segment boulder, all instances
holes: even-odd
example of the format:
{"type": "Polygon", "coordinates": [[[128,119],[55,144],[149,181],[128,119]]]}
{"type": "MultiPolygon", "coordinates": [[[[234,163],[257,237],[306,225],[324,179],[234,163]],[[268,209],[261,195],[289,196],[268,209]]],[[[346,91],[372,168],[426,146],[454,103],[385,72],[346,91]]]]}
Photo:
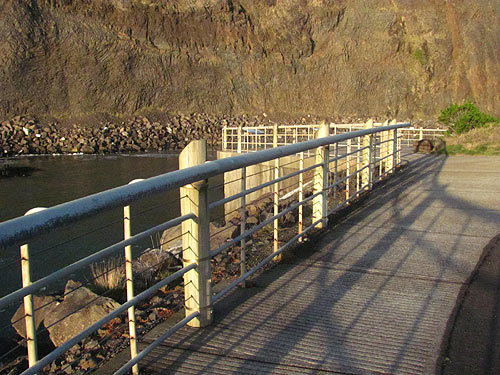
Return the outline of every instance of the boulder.
{"type": "Polygon", "coordinates": [[[254,216],[251,216],[247,218],[246,223],[249,226],[253,226],[258,224],[259,222],[259,218],[254,216]]]}
{"type": "Polygon", "coordinates": [[[63,302],[53,307],[45,317],[45,325],[48,329],[50,337],[55,346],[59,346],[118,308],[120,304],[110,298],[99,296],[91,291],[87,288],[83,287],[81,283],[69,280],[65,289],[65,296],[63,302]]]}
{"type": "MultiPolygon", "coordinates": [[[[55,298],[50,296],[38,296],[34,295],[33,298],[34,311],[35,319],[35,326],[37,330],[42,323],[43,323],[48,314],[50,314],[51,310],[54,306],[55,298]]],[[[26,338],[26,325],[24,317],[25,314],[24,309],[24,303],[19,306],[19,307],[11,319],[12,326],[21,337],[26,338]]]]}
{"type": "Polygon", "coordinates": [[[170,267],[182,264],[182,260],[180,257],[180,253],[174,255],[172,252],[154,248],[156,249],[151,249],[145,252],[137,259],[133,261],[133,268],[136,275],[136,280],[141,281],[147,286],[152,285],[162,274],[164,272],[168,271],[170,267]]]}
{"type": "Polygon", "coordinates": [[[256,205],[250,204],[246,207],[247,212],[247,216],[252,217],[256,217],[258,216],[260,212],[259,208],[256,205]]]}
{"type": "MultiPolygon", "coordinates": [[[[182,239],[181,235],[182,231],[181,225],[177,226],[166,230],[162,233],[160,246],[161,250],[170,252],[173,256],[179,257],[182,249],[182,239]]],[[[209,226],[210,230],[211,242],[211,248],[214,249],[220,247],[227,239],[231,237],[231,230],[224,231],[223,228],[218,226],[211,222],[210,222],[209,226]]]]}
{"type": "Polygon", "coordinates": [[[182,225],[177,225],[177,226],[170,228],[166,230],[162,233],[160,241],[161,241],[160,245],[160,249],[166,251],[170,251],[171,249],[178,248],[182,247],[182,225]]]}
{"type": "Polygon", "coordinates": [[[296,223],[297,219],[297,218],[293,212],[290,212],[284,215],[284,222],[287,224],[292,224],[296,223]]]}
{"type": "Polygon", "coordinates": [[[423,140],[415,141],[413,146],[414,152],[426,153],[430,153],[434,151],[434,146],[432,141],[428,139],[421,139],[423,140]]]}

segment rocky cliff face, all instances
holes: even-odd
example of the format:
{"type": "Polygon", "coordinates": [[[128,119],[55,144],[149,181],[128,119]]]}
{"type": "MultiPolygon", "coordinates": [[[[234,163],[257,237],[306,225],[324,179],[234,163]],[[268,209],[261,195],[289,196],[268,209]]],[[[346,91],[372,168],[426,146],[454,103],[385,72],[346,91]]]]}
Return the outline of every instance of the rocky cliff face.
{"type": "Polygon", "coordinates": [[[468,99],[473,100],[484,110],[500,115],[500,2],[487,0],[279,0],[3,0],[0,4],[0,115],[5,117],[22,113],[72,116],[96,112],[129,113],[147,109],[186,112],[300,114],[366,116],[431,117],[448,104],[468,99]]]}

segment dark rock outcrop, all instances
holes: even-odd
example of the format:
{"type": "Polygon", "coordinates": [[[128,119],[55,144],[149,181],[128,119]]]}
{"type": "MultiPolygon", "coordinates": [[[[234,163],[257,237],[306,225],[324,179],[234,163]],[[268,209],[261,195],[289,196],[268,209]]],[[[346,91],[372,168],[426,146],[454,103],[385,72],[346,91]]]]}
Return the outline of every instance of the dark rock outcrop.
{"type": "Polygon", "coordinates": [[[188,112],[299,114],[419,117],[433,116],[450,103],[471,99],[484,110],[500,116],[500,2],[488,0],[464,1],[422,1],[296,0],[233,0],[229,1],[211,0],[140,0],[3,0],[0,7],[0,117],[10,117],[18,113],[47,114],[69,116],[99,112],[128,114],[150,109],[188,112]]]}

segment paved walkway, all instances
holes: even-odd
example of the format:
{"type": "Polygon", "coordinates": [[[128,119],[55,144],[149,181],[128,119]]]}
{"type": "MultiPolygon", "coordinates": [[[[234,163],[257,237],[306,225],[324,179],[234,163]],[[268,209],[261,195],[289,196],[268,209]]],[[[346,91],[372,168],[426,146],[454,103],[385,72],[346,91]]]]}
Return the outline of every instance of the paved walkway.
{"type": "Polygon", "coordinates": [[[478,157],[409,156],[410,164],[404,171],[381,186],[336,223],[313,244],[295,250],[275,269],[258,277],[254,288],[239,290],[225,298],[214,307],[215,324],[202,330],[186,327],[150,354],[140,365],[149,367],[147,373],[216,374],[433,374],[440,371],[440,354],[447,343],[446,336],[448,324],[453,321],[456,302],[480,259],[485,246],[500,230],[500,158],[478,157]]]}

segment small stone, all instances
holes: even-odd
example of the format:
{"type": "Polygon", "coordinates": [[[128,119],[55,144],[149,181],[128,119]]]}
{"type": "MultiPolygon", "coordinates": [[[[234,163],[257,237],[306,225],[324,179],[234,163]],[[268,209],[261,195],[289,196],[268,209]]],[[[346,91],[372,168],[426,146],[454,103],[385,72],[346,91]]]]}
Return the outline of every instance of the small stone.
{"type": "Polygon", "coordinates": [[[151,321],[155,321],[157,318],[157,313],[154,311],[152,312],[148,315],[148,320],[151,321]]]}
{"type": "Polygon", "coordinates": [[[97,367],[97,362],[92,358],[87,358],[89,359],[85,359],[79,363],[79,366],[84,370],[88,370],[93,369],[97,367]]]}
{"type": "Polygon", "coordinates": [[[84,344],[84,349],[89,351],[94,350],[97,348],[98,348],[99,342],[93,339],[90,339],[89,341],[84,344]]]}
{"type": "Polygon", "coordinates": [[[58,368],[56,361],[53,361],[50,366],[50,372],[52,373],[56,373],[58,368]]]}
{"type": "Polygon", "coordinates": [[[154,296],[150,301],[151,305],[158,305],[162,303],[163,301],[163,299],[162,298],[158,296],[154,296]]]}
{"type": "Polygon", "coordinates": [[[253,216],[249,217],[248,217],[246,221],[246,224],[251,226],[256,225],[259,223],[259,219],[257,217],[253,216]]]}

